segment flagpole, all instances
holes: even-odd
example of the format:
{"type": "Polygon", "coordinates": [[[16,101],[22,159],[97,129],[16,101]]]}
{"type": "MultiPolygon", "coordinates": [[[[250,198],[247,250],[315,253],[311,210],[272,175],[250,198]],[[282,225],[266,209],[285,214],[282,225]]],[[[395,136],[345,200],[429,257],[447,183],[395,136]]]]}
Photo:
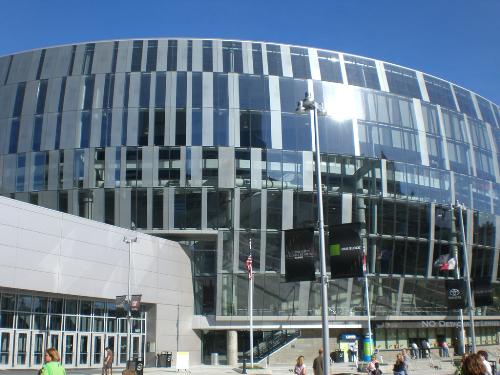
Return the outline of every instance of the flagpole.
{"type": "Polygon", "coordinates": [[[251,238],[250,237],[249,243],[249,247],[250,253],[249,257],[250,261],[249,265],[247,265],[249,281],[249,315],[250,331],[249,335],[250,345],[250,364],[252,369],[254,364],[253,351],[253,266],[251,238]]]}
{"type": "Polygon", "coordinates": [[[472,306],[472,299],[470,283],[470,277],[468,261],[468,256],[466,240],[464,224],[463,217],[463,211],[465,207],[457,201],[457,206],[459,210],[459,216],[461,228],[462,242],[463,248],[464,270],[464,279],[466,282],[466,287],[468,302],[469,322],[470,326],[470,330],[472,345],[472,350],[475,354],[476,351],[475,334],[473,315],[472,306]]]}

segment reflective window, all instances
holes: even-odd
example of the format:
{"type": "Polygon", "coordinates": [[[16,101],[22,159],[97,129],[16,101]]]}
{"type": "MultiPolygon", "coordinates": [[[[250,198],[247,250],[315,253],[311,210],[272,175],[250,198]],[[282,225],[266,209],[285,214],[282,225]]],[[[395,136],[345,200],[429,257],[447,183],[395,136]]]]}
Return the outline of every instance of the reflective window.
{"type": "Polygon", "coordinates": [[[191,118],[192,120],[192,137],[191,144],[194,146],[201,146],[202,144],[202,131],[203,133],[202,124],[202,111],[198,109],[193,109],[191,118]]]}
{"type": "Polygon", "coordinates": [[[81,75],[86,75],[91,74],[94,55],[95,43],[88,43],[90,44],[86,44],[85,49],[83,61],[81,75]]]}
{"type": "Polygon", "coordinates": [[[290,47],[291,60],[292,66],[293,76],[294,78],[311,79],[311,73],[310,69],[308,52],[307,48],[295,47],[290,47]]]}
{"type": "Polygon", "coordinates": [[[282,113],[282,146],[284,150],[311,150],[312,146],[310,116],[308,115],[290,114],[282,113]]]}
{"type": "Polygon", "coordinates": [[[321,80],[324,81],[342,83],[342,76],[340,62],[338,54],[326,51],[317,50],[321,76],[321,80]]]}
{"type": "Polygon", "coordinates": [[[143,74],[141,74],[140,84],[140,88],[139,105],[141,108],[148,108],[149,106],[150,91],[151,79],[151,75],[147,73],[143,74]]]}
{"type": "Polygon", "coordinates": [[[132,189],[131,194],[131,220],[135,224],[137,228],[147,228],[147,214],[148,210],[147,197],[147,189],[132,189]]]}
{"type": "Polygon", "coordinates": [[[41,80],[39,83],[37,93],[37,101],[35,114],[43,114],[44,112],[48,82],[47,80],[41,80]]]}
{"type": "Polygon", "coordinates": [[[154,119],[154,145],[163,145],[164,143],[165,131],[165,110],[163,109],[157,109],[154,113],[155,118],[154,119]]]}
{"type": "Polygon", "coordinates": [[[17,192],[24,191],[25,180],[26,168],[26,154],[18,154],[17,157],[16,179],[16,190],[17,192]]]}
{"type": "Polygon", "coordinates": [[[33,190],[46,190],[48,185],[48,172],[47,168],[48,162],[48,154],[42,152],[40,153],[35,153],[34,158],[34,162],[32,174],[33,174],[33,190]]]}
{"type": "Polygon", "coordinates": [[[104,223],[114,225],[115,223],[115,193],[113,189],[106,189],[104,195],[104,223]]]}
{"type": "Polygon", "coordinates": [[[156,40],[149,40],[147,43],[147,52],[146,71],[148,72],[155,71],[156,69],[157,57],[157,53],[158,41],[156,40]]]}
{"type": "Polygon", "coordinates": [[[178,72],[177,75],[176,97],[176,108],[186,108],[187,104],[187,77],[185,72],[178,72]]]}
{"type": "Polygon", "coordinates": [[[175,191],[174,204],[174,228],[201,228],[201,191],[197,190],[191,190],[181,189],[175,191]]]}
{"type": "Polygon", "coordinates": [[[39,62],[36,76],[36,80],[40,80],[45,58],[46,53],[46,49],[42,49],[39,62]]]}
{"type": "Polygon", "coordinates": [[[81,113],[80,124],[80,138],[79,147],[82,148],[88,148],[89,146],[90,141],[91,121],[91,112],[87,111],[81,113]]]}
{"type": "Polygon", "coordinates": [[[230,190],[220,190],[210,191],[210,189],[207,193],[207,228],[231,228],[232,210],[232,198],[230,190]]]}
{"type": "Polygon", "coordinates": [[[322,152],[342,154],[354,154],[354,137],[353,133],[352,120],[338,121],[329,116],[319,116],[318,119],[320,150],[322,152]]]}
{"type": "Polygon", "coordinates": [[[193,72],[192,75],[192,108],[202,108],[203,106],[202,100],[203,98],[203,90],[202,73],[200,72],[193,72]]]}
{"type": "Polygon", "coordinates": [[[267,55],[268,69],[268,74],[271,75],[282,76],[283,74],[281,56],[281,49],[279,45],[270,44],[266,44],[267,55]]]}
{"type": "MultiPolygon", "coordinates": [[[[250,229],[261,229],[261,190],[240,190],[240,227],[250,229]]],[[[244,233],[240,233],[240,242],[241,240],[241,235],[244,233]]],[[[254,241],[253,246],[256,245],[254,241]]],[[[256,266],[254,262],[254,269],[256,266]]],[[[249,243],[245,243],[246,246],[249,243]]],[[[246,254],[245,259],[246,261],[246,254]]]]}
{"type": "Polygon", "coordinates": [[[223,69],[223,72],[228,72],[243,73],[243,69],[242,50],[241,42],[229,41],[223,41],[222,44],[223,69]]]}
{"type": "Polygon", "coordinates": [[[162,189],[154,189],[153,192],[153,206],[151,207],[154,207],[153,212],[152,223],[153,229],[163,229],[163,201],[164,197],[162,189]]]}
{"type": "Polygon", "coordinates": [[[112,111],[110,110],[103,110],[102,112],[101,123],[100,146],[103,147],[110,146],[111,144],[111,137],[112,115],[112,111]]]}
{"type": "Polygon", "coordinates": [[[243,147],[271,148],[271,128],[270,115],[268,112],[246,111],[240,111],[240,145],[243,147]]]}
{"type": "Polygon", "coordinates": [[[461,112],[465,113],[473,117],[477,117],[473,102],[472,101],[471,93],[468,91],[457,86],[453,85],[454,92],[458,102],[459,107],[461,112]]]}
{"type": "Polygon", "coordinates": [[[34,121],[33,133],[32,146],[32,150],[35,151],[40,151],[41,141],[43,122],[43,116],[35,116],[34,121]]]}
{"type": "Polygon", "coordinates": [[[263,73],[263,66],[262,45],[259,43],[252,43],[252,55],[253,69],[253,73],[257,75],[262,75],[263,73]]]}
{"type": "Polygon", "coordinates": [[[93,99],[94,84],[95,80],[95,76],[87,76],[89,77],[85,77],[83,88],[83,101],[81,109],[88,110],[92,109],[93,99]]]}
{"type": "Polygon", "coordinates": [[[456,110],[455,102],[453,96],[450,84],[447,82],[424,74],[424,80],[429,97],[431,103],[440,105],[451,109],[456,110]]]}
{"type": "Polygon", "coordinates": [[[137,142],[138,146],[147,146],[148,144],[149,128],[149,110],[147,109],[140,109],[138,115],[138,127],[137,142]]]}
{"type": "Polygon", "coordinates": [[[213,70],[213,52],[212,41],[210,40],[204,40],[202,41],[203,53],[203,71],[208,72],[214,71],[213,70]]]}
{"type": "Polygon", "coordinates": [[[489,123],[494,126],[496,125],[495,122],[495,118],[493,113],[489,102],[483,98],[479,96],[476,96],[476,97],[478,104],[483,120],[489,123]]]}
{"type": "Polygon", "coordinates": [[[269,90],[268,79],[267,77],[247,75],[239,75],[239,88],[240,110],[269,110],[269,90]]]}
{"type": "Polygon", "coordinates": [[[111,67],[111,72],[116,72],[117,58],[118,54],[119,42],[117,41],[116,40],[113,44],[113,53],[111,67]]]}
{"type": "Polygon", "coordinates": [[[305,92],[308,91],[307,81],[303,80],[297,80],[289,78],[281,77],[279,80],[280,90],[281,112],[295,113],[297,108],[297,102],[304,98],[305,92]]]}
{"type": "Polygon", "coordinates": [[[134,72],[140,72],[141,70],[142,51],[143,47],[143,41],[141,40],[135,40],[133,43],[132,56],[131,71],[134,72]]]}
{"type": "Polygon", "coordinates": [[[103,103],[102,108],[109,109],[113,108],[113,97],[114,91],[115,77],[114,75],[106,74],[105,77],[105,81],[103,93],[103,103]]]}
{"type": "Polygon", "coordinates": [[[18,117],[21,115],[22,111],[23,104],[25,91],[26,83],[18,83],[17,87],[14,105],[12,116],[13,117],[18,117]]]}
{"type": "Polygon", "coordinates": [[[165,72],[157,72],[156,74],[155,103],[155,107],[160,108],[165,108],[166,96],[166,76],[165,72]]]}
{"type": "Polygon", "coordinates": [[[15,118],[11,120],[10,127],[10,132],[9,149],[9,153],[15,153],[17,152],[19,133],[20,122],[18,118],[15,118]]]}
{"type": "Polygon", "coordinates": [[[167,71],[176,71],[177,69],[177,40],[170,40],[168,41],[167,62],[167,71]]]}
{"type": "Polygon", "coordinates": [[[229,114],[227,110],[214,110],[213,119],[213,144],[216,146],[229,146],[229,114]]]}
{"type": "Polygon", "coordinates": [[[384,64],[385,70],[390,92],[397,94],[421,99],[421,95],[415,71],[403,68],[388,64],[384,64]]]}
{"type": "Polygon", "coordinates": [[[344,55],[345,66],[346,70],[348,83],[351,85],[370,88],[377,90],[380,90],[380,84],[378,78],[375,62],[372,60],[346,55],[344,55]]]}
{"type": "Polygon", "coordinates": [[[213,76],[213,108],[228,109],[229,105],[228,82],[228,77],[226,74],[214,73],[213,76]]]}

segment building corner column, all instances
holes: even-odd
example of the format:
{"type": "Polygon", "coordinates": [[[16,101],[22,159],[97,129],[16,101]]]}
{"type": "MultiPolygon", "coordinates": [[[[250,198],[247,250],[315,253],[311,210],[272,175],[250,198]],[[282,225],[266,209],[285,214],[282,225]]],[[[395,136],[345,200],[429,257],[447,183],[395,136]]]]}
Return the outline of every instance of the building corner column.
{"type": "Polygon", "coordinates": [[[227,333],[227,362],[228,366],[236,366],[238,362],[238,338],[237,331],[233,330],[228,330],[227,333]]]}

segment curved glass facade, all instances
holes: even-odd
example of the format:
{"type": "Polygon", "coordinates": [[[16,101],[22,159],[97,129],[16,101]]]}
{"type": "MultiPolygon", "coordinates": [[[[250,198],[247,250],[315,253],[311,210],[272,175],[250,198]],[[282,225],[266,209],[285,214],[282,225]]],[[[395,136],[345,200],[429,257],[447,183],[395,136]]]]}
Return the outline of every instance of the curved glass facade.
{"type": "MultiPolygon", "coordinates": [[[[459,220],[450,205],[458,201],[466,205],[465,222],[472,278],[498,279],[500,196],[499,181],[500,107],[461,87],[418,71],[367,58],[318,49],[257,42],[186,39],[126,40],[71,45],[31,51],[0,58],[0,194],[129,229],[133,225],[145,232],[184,241],[192,250],[196,315],[236,316],[247,314],[246,273],[244,266],[250,237],[253,243],[255,282],[254,313],[265,317],[320,316],[320,291],[315,283],[284,283],[284,230],[314,225],[316,218],[313,135],[310,116],[295,114],[296,103],[308,91],[327,108],[328,116],[319,118],[322,184],[326,224],[361,222],[367,247],[372,315],[376,316],[445,316],[444,280],[453,275],[434,269],[433,261],[461,246],[459,220]]],[[[330,307],[337,317],[365,316],[362,282],[351,279],[332,282],[329,291],[330,307]]],[[[477,316],[500,316],[500,301],[495,294],[495,306],[475,309],[477,316]]]]}

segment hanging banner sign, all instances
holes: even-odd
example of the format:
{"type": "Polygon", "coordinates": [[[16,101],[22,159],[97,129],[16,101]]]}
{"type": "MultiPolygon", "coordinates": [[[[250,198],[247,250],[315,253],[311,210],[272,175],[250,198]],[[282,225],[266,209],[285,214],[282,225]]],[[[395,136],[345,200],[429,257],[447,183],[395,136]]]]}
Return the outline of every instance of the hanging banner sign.
{"type": "Polygon", "coordinates": [[[474,302],[476,307],[485,306],[489,306],[493,305],[493,289],[491,279],[487,278],[479,278],[475,279],[473,284],[474,302]]]}
{"type": "Polygon", "coordinates": [[[141,299],[142,295],[132,295],[131,298],[130,304],[130,308],[131,312],[136,312],[134,313],[140,312],[141,304],[141,299]]]}
{"type": "Polygon", "coordinates": [[[286,282],[307,281],[311,281],[315,280],[315,262],[314,237],[314,231],[311,227],[307,229],[297,229],[285,230],[285,274],[286,282]]]}
{"type": "Polygon", "coordinates": [[[116,316],[119,317],[123,317],[127,316],[129,305],[127,301],[127,296],[117,296],[115,300],[116,310],[116,316]]]}
{"type": "Polygon", "coordinates": [[[363,244],[359,234],[359,224],[352,224],[332,225],[329,230],[329,246],[328,246],[330,257],[331,279],[358,277],[363,277],[366,270],[366,261],[363,244]]]}
{"type": "Polygon", "coordinates": [[[459,309],[463,309],[467,306],[466,285],[464,280],[460,279],[450,279],[445,281],[446,294],[446,298],[448,309],[452,310],[459,309]]]}

